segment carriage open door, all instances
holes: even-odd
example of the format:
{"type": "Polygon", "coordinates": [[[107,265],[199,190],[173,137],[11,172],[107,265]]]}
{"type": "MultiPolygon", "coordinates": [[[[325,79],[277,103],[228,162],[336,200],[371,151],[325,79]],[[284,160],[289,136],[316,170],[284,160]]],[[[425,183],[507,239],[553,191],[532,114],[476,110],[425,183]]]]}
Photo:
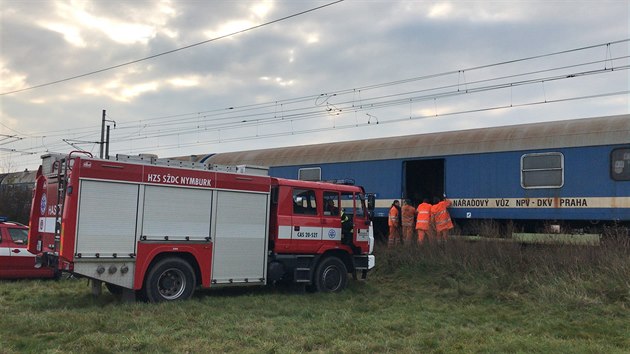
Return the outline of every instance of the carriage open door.
{"type": "Polygon", "coordinates": [[[425,198],[429,199],[430,204],[434,197],[441,197],[445,192],[445,180],[444,159],[425,159],[421,160],[409,160],[403,162],[403,185],[402,196],[412,201],[413,205],[418,205],[425,198]]]}

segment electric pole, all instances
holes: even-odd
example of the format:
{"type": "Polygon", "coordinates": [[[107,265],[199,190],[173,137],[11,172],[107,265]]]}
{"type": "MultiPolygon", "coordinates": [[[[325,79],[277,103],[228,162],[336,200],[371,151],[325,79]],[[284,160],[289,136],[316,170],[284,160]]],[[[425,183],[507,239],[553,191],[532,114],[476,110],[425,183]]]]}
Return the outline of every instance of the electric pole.
{"type": "Polygon", "coordinates": [[[102,159],[104,155],[104,146],[105,142],[104,138],[105,130],[106,110],[102,110],[102,124],[101,128],[100,147],[100,158],[102,159]]]}

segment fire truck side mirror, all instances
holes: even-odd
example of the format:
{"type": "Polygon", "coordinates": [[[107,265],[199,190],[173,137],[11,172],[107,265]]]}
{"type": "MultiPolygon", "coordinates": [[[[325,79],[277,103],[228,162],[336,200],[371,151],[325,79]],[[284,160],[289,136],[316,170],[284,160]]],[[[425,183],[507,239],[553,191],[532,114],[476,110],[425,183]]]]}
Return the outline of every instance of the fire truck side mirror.
{"type": "Polygon", "coordinates": [[[368,195],[367,193],[367,206],[369,211],[374,211],[375,207],[375,196],[373,193],[369,193],[368,195]]]}

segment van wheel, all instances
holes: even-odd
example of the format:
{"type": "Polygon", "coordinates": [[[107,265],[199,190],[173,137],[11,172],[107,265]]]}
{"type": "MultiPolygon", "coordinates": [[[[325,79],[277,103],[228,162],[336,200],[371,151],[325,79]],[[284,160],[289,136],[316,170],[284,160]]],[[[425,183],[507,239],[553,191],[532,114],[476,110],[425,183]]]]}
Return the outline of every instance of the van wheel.
{"type": "Polygon", "coordinates": [[[193,295],[196,285],[196,278],[193,270],[189,263],[179,258],[174,257],[170,258],[166,258],[156,263],[150,270],[146,279],[144,293],[149,302],[155,302],[184,300],[188,299],[193,295]]]}
{"type": "Polygon", "coordinates": [[[338,257],[327,257],[322,260],[318,266],[316,271],[315,286],[318,291],[323,292],[338,292],[346,288],[347,282],[347,269],[344,263],[338,257]]]}

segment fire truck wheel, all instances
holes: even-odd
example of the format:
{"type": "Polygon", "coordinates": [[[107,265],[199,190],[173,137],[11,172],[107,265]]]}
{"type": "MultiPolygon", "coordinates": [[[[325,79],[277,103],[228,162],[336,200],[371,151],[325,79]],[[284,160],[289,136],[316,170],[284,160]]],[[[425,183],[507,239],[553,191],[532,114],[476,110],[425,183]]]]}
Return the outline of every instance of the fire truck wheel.
{"type": "Polygon", "coordinates": [[[344,289],[347,284],[347,269],[344,263],[337,257],[332,256],[323,259],[318,266],[316,271],[315,286],[318,291],[323,292],[338,292],[344,289]]]}
{"type": "Polygon", "coordinates": [[[172,258],[166,258],[158,262],[152,267],[147,276],[145,286],[145,294],[149,302],[156,302],[182,300],[189,299],[193,294],[196,284],[196,278],[193,270],[189,263],[179,258],[174,257],[172,258]]]}

